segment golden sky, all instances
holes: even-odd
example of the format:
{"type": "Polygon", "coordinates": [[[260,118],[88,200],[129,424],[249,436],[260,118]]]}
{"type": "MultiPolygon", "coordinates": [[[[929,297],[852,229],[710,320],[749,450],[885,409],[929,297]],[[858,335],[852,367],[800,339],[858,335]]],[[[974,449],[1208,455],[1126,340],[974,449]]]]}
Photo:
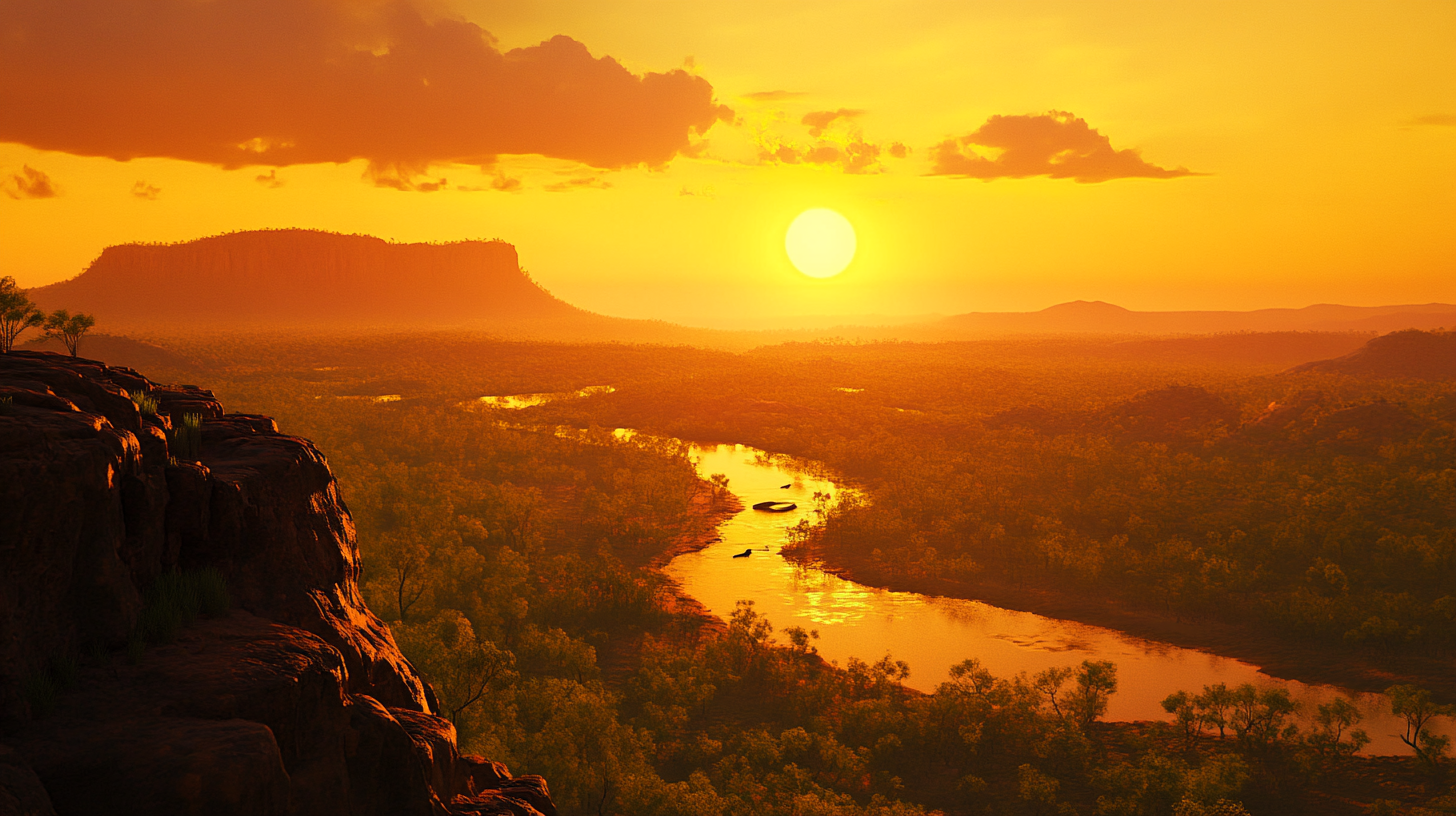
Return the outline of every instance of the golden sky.
{"type": "Polygon", "coordinates": [[[554,2],[275,0],[0,0],[0,271],[31,287],[76,275],[109,243],[183,240],[239,229],[303,226],[417,242],[499,237],[518,245],[523,265],[558,297],[602,313],[712,325],[808,314],[908,314],[1035,309],[1080,297],[1148,310],[1456,301],[1456,2],[1003,2],[560,0],[554,2]],[[858,254],[843,274],[820,281],[797,273],[784,253],[783,234],[797,213],[816,206],[840,211],[858,231],[858,254]]]}

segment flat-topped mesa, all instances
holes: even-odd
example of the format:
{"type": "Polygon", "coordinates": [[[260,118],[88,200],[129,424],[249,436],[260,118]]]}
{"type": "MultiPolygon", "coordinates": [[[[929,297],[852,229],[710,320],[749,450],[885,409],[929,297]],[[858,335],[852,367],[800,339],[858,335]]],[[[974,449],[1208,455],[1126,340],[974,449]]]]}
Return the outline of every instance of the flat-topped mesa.
{"type": "Polygon", "coordinates": [[[239,232],[168,245],[130,244],[108,247],[79,277],[31,290],[30,297],[44,309],[67,308],[93,313],[107,326],[164,322],[168,325],[190,324],[210,327],[259,324],[322,325],[408,325],[550,319],[585,314],[542,289],[521,269],[515,247],[503,241],[463,241],[443,244],[391,243],[374,237],[298,229],[239,232]]]}
{"type": "Polygon", "coordinates": [[[163,387],[128,369],[46,353],[0,354],[0,759],[20,770],[0,774],[0,801],[21,776],[45,788],[58,813],[366,814],[476,812],[488,802],[514,797],[513,786],[535,791],[538,812],[552,812],[543,781],[529,777],[512,780],[500,769],[494,787],[481,787],[478,758],[459,758],[452,725],[437,717],[433,692],[399,651],[387,626],[367,608],[359,588],[360,561],[352,521],[325,458],[309,441],[283,434],[269,417],[227,414],[211,392],[192,386],[163,387]],[[148,589],[167,573],[220,572],[235,609],[184,629],[175,642],[131,652],[148,589]],[[66,685],[62,694],[37,695],[38,683],[66,685]]]}

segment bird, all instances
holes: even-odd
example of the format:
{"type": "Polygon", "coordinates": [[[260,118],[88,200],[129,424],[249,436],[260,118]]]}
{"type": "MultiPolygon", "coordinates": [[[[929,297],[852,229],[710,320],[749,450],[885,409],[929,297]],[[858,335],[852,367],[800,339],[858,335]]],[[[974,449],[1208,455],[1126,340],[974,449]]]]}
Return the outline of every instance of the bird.
{"type": "Polygon", "coordinates": [[[750,548],[741,553],[731,556],[734,558],[742,558],[750,556],[753,550],[750,548]]]}

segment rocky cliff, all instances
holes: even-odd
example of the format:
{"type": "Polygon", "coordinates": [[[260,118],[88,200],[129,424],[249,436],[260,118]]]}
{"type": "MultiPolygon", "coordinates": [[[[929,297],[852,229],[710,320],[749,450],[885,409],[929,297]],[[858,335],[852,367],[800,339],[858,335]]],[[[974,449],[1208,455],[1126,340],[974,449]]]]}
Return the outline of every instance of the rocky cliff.
{"type": "Polygon", "coordinates": [[[45,353],[0,354],[0,816],[12,814],[553,814],[555,809],[540,777],[513,778],[496,762],[458,755],[453,726],[437,715],[433,693],[398,650],[389,630],[362,601],[353,524],[323,455],[308,441],[282,434],[268,417],[227,414],[210,392],[191,386],[161,387],[131,370],[45,353]],[[220,576],[225,598],[212,614],[161,638],[150,634],[161,603],[158,587],[184,575],[220,576]]]}
{"type": "Polygon", "coordinates": [[[107,247],[81,276],[29,291],[33,300],[47,310],[58,308],[94,313],[107,326],[157,322],[210,326],[281,323],[397,325],[427,323],[433,326],[484,320],[534,320],[580,316],[584,313],[547,293],[521,270],[515,247],[502,241],[466,241],[443,244],[390,243],[375,237],[296,229],[232,233],[171,245],[131,244],[107,247]]]}

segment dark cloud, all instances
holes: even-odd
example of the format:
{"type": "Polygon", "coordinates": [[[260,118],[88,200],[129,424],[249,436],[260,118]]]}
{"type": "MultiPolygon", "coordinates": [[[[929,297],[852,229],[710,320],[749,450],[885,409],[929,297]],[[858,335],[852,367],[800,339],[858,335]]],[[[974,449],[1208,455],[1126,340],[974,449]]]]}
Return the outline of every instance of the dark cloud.
{"type": "Polygon", "coordinates": [[[41,199],[57,197],[59,191],[49,176],[43,172],[25,165],[19,173],[14,173],[0,181],[0,189],[4,190],[5,194],[14,199],[41,199]]]}
{"type": "Polygon", "coordinates": [[[276,167],[265,174],[260,174],[255,177],[255,181],[270,189],[277,189],[285,184],[285,180],[278,177],[276,167]]]}
{"type": "Polygon", "coordinates": [[[562,35],[534,46],[501,52],[490,34],[468,21],[428,18],[407,0],[9,0],[0,4],[0,139],[42,149],[118,159],[168,157],[229,167],[369,160],[372,179],[400,180],[434,163],[459,162],[490,165],[499,154],[540,154],[606,168],[663,164],[690,147],[692,137],[733,113],[714,102],[710,83],[683,70],[635,75],[610,57],[594,58],[583,44],[562,35]]]}
{"type": "Polygon", "coordinates": [[[1044,176],[1073,179],[1078,182],[1092,183],[1121,178],[1171,178],[1196,174],[1184,168],[1168,169],[1148,163],[1134,149],[1114,150],[1108,138],[1071,113],[1059,111],[1039,115],[993,116],[977,130],[961,138],[945,140],[931,148],[934,165],[932,174],[982,179],[1013,178],[1044,176]]]}
{"type": "Polygon", "coordinates": [[[827,128],[837,120],[843,119],[847,120],[855,118],[863,114],[863,110],[842,108],[834,111],[816,111],[808,113],[802,118],[801,123],[809,128],[810,135],[816,137],[821,136],[827,128]]]}
{"type": "Polygon", "coordinates": [[[136,197],[145,200],[156,200],[161,192],[161,189],[144,181],[137,181],[131,189],[131,194],[136,197]]]}

